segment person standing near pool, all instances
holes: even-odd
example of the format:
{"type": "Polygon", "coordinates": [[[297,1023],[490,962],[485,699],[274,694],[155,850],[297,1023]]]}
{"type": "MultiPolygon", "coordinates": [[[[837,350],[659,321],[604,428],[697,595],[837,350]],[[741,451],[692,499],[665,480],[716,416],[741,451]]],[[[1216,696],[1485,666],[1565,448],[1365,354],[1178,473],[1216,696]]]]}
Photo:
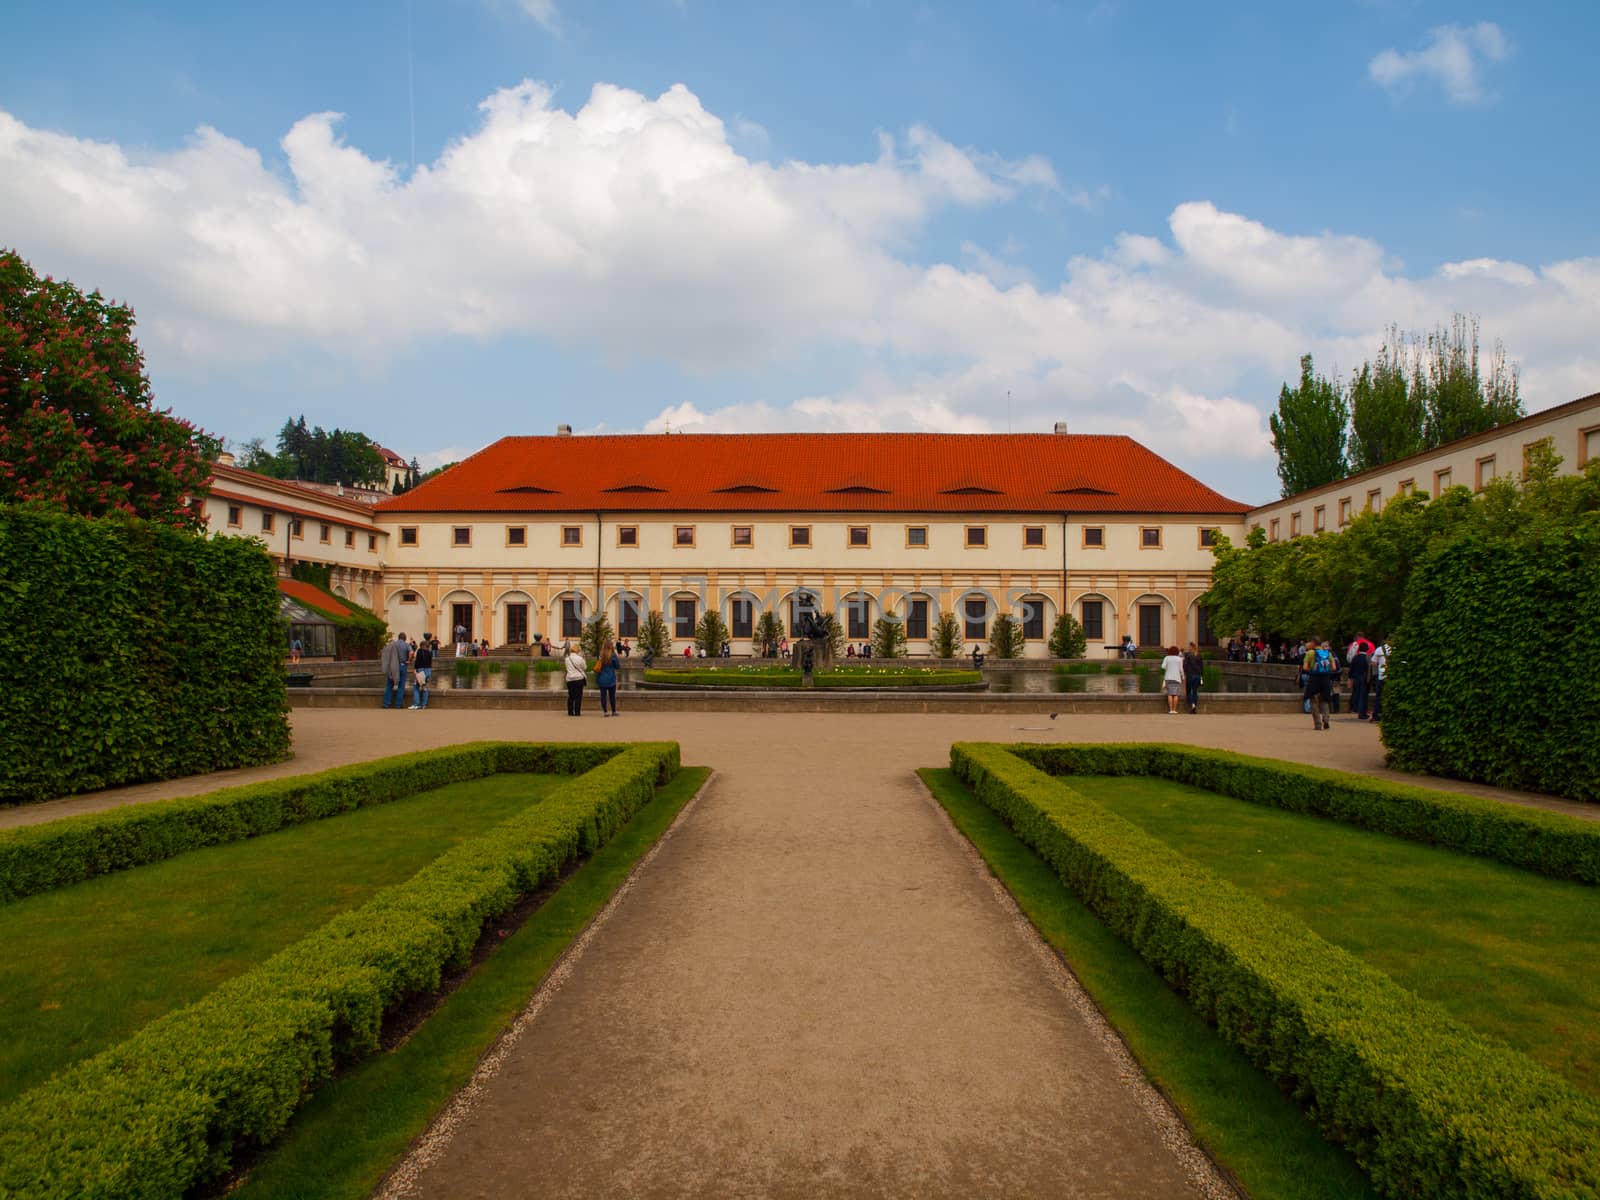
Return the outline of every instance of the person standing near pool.
{"type": "Polygon", "coordinates": [[[595,668],[595,676],[600,695],[600,701],[604,718],[618,715],[616,698],[618,665],[618,659],[612,642],[608,639],[603,644],[595,668]]]}
{"type": "Polygon", "coordinates": [[[581,651],[568,642],[563,649],[563,662],[568,699],[567,704],[567,715],[575,717],[581,716],[581,705],[587,673],[587,665],[581,651]]]}
{"type": "Polygon", "coordinates": [[[1203,677],[1204,665],[1196,644],[1191,642],[1183,656],[1183,672],[1185,687],[1185,698],[1191,713],[1197,713],[1198,697],[1203,677]]]}
{"type": "Polygon", "coordinates": [[[395,640],[385,645],[380,653],[380,666],[385,676],[385,687],[382,708],[404,708],[405,675],[409,658],[409,648],[405,632],[400,632],[395,640]]]}
{"type": "Polygon", "coordinates": [[[414,710],[425,709],[428,705],[430,680],[434,653],[431,636],[425,634],[414,654],[415,698],[414,702],[410,707],[414,710]]]}
{"type": "Polygon", "coordinates": [[[1164,679],[1164,687],[1167,699],[1169,715],[1176,715],[1180,694],[1184,680],[1184,660],[1175,645],[1168,648],[1161,663],[1164,679]]]}

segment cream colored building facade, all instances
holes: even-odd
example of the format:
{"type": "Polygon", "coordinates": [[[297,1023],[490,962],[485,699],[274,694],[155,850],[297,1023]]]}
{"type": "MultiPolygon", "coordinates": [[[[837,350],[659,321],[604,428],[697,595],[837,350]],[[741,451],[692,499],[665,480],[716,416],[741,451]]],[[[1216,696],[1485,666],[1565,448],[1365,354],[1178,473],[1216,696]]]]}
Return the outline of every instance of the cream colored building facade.
{"type": "Polygon", "coordinates": [[[1503,476],[1520,477],[1528,450],[1547,438],[1560,458],[1562,473],[1577,473],[1600,456],[1600,396],[1599,392],[1465,439],[1250,510],[1247,528],[1261,527],[1272,541],[1326,531],[1337,532],[1364,510],[1379,510],[1393,497],[1419,490],[1436,499],[1448,487],[1463,485],[1477,491],[1492,479],[1503,476]]]}
{"type": "Polygon", "coordinates": [[[287,481],[273,479],[218,462],[214,464],[210,490],[204,504],[208,531],[213,536],[239,536],[257,539],[275,559],[280,575],[287,575],[291,563],[302,561],[330,566],[330,587],[338,595],[370,609],[380,602],[389,531],[375,520],[374,506],[287,481]]]}
{"type": "MultiPolygon", "coordinates": [[[[573,488],[538,465],[543,457],[606,458],[617,438],[524,439],[527,465],[457,466],[469,482],[453,490],[425,486],[379,506],[378,520],[391,532],[377,609],[393,630],[450,637],[458,625],[496,645],[573,638],[598,605],[630,639],[647,612],[662,611],[680,652],[703,613],[713,607],[730,627],[734,654],[760,652],[751,634],[762,612],[771,610],[792,630],[798,596],[810,594],[819,608],[837,615],[850,641],[867,641],[876,618],[890,612],[906,620],[910,653],[924,655],[940,611],[958,615],[967,647],[986,643],[994,615],[1008,611],[1024,624],[1029,656],[1044,656],[1058,612],[1069,611],[1084,624],[1093,655],[1128,634],[1144,645],[1183,643],[1207,635],[1198,600],[1210,584],[1210,530],[1242,538],[1244,509],[1184,478],[1213,501],[1191,512],[1108,510],[1105,488],[1063,488],[1053,509],[992,512],[1028,490],[1006,480],[1004,470],[986,471],[978,437],[970,469],[935,498],[947,510],[840,510],[844,494],[870,494],[877,504],[908,489],[887,470],[873,472],[870,453],[898,451],[862,435],[845,448],[869,451],[866,471],[839,469],[846,486],[826,490],[814,503],[773,511],[740,508],[740,494],[771,505],[794,489],[762,486],[734,447],[698,447],[696,464],[625,466],[588,498],[609,508],[553,510],[573,488]],[[504,494],[532,494],[542,510],[469,511],[504,494]],[[705,483],[729,457],[727,495],[707,512],[705,483]],[[952,512],[945,496],[970,494],[971,510],[952,512]],[[650,496],[655,508],[624,508],[629,493],[650,496]],[[1089,496],[1099,511],[1073,512],[1075,498],[1089,496]],[[688,493],[681,508],[663,508],[680,486],[688,493]]],[[[663,434],[652,446],[667,461],[683,442],[663,434]]],[[[1063,482],[1084,484],[1081,472],[1063,482]]]]}

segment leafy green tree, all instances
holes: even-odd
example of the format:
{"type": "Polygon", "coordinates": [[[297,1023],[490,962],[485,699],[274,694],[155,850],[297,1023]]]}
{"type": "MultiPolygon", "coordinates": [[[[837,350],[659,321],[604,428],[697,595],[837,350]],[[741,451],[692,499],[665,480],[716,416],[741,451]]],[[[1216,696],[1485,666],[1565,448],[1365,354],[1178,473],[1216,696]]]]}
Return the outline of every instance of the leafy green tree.
{"type": "Polygon", "coordinates": [[[1300,384],[1292,390],[1285,382],[1280,392],[1277,413],[1269,417],[1283,495],[1288,496],[1343,478],[1347,473],[1345,456],[1349,415],[1345,397],[1338,384],[1315,373],[1311,354],[1302,356],[1300,384]]]}
{"type": "Polygon", "coordinates": [[[615,633],[608,616],[603,610],[593,616],[583,625],[580,637],[581,652],[588,658],[597,659],[605,642],[615,642],[615,633]]]}
{"type": "Polygon", "coordinates": [[[941,610],[934,625],[930,639],[930,648],[934,656],[941,659],[952,659],[960,653],[964,644],[961,624],[955,613],[945,610],[941,610]]]}
{"type": "Polygon", "coordinates": [[[672,639],[667,621],[659,610],[651,610],[647,615],[637,638],[637,645],[641,652],[660,657],[669,653],[672,646],[672,639]]]}
{"type": "Polygon", "coordinates": [[[769,647],[775,652],[778,645],[785,636],[784,624],[771,609],[763,612],[756,622],[754,629],[754,641],[760,652],[765,653],[769,647]]]}
{"type": "Polygon", "coordinates": [[[890,613],[879,617],[874,624],[872,639],[873,654],[879,658],[891,659],[905,656],[907,639],[904,621],[898,615],[890,613]]]}
{"type": "Polygon", "coordinates": [[[1349,467],[1355,472],[1376,468],[1425,449],[1425,403],[1421,392],[1414,387],[1407,366],[1406,340],[1395,325],[1390,327],[1375,362],[1365,363],[1352,379],[1348,397],[1350,414],[1349,467]]]}
{"type": "Polygon", "coordinates": [[[1058,658],[1080,658],[1085,656],[1087,644],[1086,636],[1079,621],[1069,613],[1062,613],[1057,619],[1049,639],[1048,647],[1051,655],[1058,658]]]}
{"type": "Polygon", "coordinates": [[[1425,417],[1427,446],[1431,448],[1496,427],[1524,415],[1519,393],[1519,377],[1515,364],[1508,365],[1503,347],[1497,341],[1487,376],[1480,374],[1478,320],[1456,313],[1448,330],[1442,326],[1429,336],[1419,355],[1416,386],[1421,389],[1425,417]]]}
{"type": "Polygon", "coordinates": [[[999,613],[991,625],[989,644],[994,657],[1010,659],[1022,655],[1025,641],[1021,625],[1010,613],[999,613]]]}
{"type": "Polygon", "coordinates": [[[0,249],[0,503],[35,503],[87,517],[121,513],[187,529],[203,528],[202,501],[210,474],[206,454],[215,440],[155,407],[129,308],[106,301],[97,290],[86,295],[68,282],[39,277],[15,251],[0,249]]]}
{"type": "Polygon", "coordinates": [[[695,633],[695,642],[710,657],[720,656],[724,642],[730,641],[730,634],[727,625],[718,611],[713,608],[708,608],[698,622],[695,633]]]}
{"type": "Polygon", "coordinates": [[[845,640],[845,631],[837,616],[831,613],[818,613],[817,618],[818,623],[829,645],[831,654],[837,659],[843,647],[845,640]]]}

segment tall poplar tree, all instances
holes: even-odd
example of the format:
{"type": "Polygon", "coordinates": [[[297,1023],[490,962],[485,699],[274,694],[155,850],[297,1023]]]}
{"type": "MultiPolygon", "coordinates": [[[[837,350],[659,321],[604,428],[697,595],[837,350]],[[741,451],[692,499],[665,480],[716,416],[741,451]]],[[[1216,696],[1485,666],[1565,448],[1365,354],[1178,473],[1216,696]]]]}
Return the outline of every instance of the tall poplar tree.
{"type": "Polygon", "coordinates": [[[1349,414],[1346,400],[1340,385],[1315,373],[1311,354],[1302,356],[1300,384],[1292,390],[1286,382],[1280,392],[1278,410],[1269,421],[1278,460],[1278,472],[1285,497],[1338,480],[1347,474],[1346,449],[1349,414]]]}
{"type": "Polygon", "coordinates": [[[1406,341],[1396,325],[1390,327],[1375,362],[1365,363],[1351,380],[1348,397],[1352,428],[1348,447],[1349,467],[1354,473],[1375,468],[1425,449],[1425,406],[1422,394],[1413,386],[1407,367],[1406,341]]]}

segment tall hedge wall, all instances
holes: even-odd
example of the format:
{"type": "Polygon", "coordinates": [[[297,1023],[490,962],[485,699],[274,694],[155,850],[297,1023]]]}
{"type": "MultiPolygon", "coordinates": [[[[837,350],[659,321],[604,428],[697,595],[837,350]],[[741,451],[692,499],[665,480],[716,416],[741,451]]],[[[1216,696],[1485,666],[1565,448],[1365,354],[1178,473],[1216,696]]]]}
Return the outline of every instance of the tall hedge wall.
{"type": "Polygon", "coordinates": [[[279,604],[271,559],[249,539],[203,537],[159,525],[122,518],[90,519],[30,509],[4,508],[0,510],[0,626],[8,641],[0,672],[0,803],[35,802],[86,790],[274,761],[287,755],[289,743],[279,604]]]}
{"type": "Polygon", "coordinates": [[[1600,524],[1589,520],[1509,538],[1477,534],[1444,545],[1424,559],[1412,575],[1403,622],[1393,638],[1390,674],[1384,688],[1382,734],[1392,764],[1399,768],[1600,802],[1600,579],[1600,524]]]}

